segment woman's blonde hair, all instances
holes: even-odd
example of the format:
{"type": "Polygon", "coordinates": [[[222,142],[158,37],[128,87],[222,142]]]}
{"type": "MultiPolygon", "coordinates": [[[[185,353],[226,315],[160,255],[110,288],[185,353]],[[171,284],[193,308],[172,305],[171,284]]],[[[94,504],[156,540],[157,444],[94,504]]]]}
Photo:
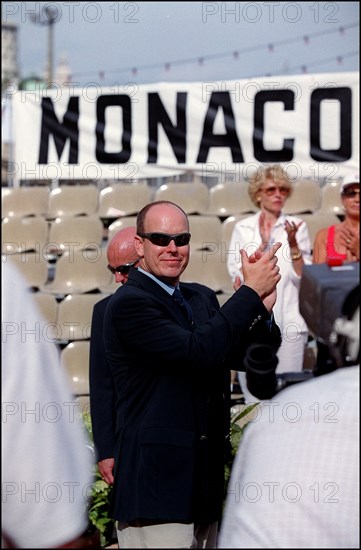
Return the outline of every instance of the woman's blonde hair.
{"type": "Polygon", "coordinates": [[[277,184],[281,184],[285,187],[289,188],[290,192],[288,196],[289,197],[293,190],[291,181],[288,177],[287,174],[280,165],[271,165],[264,167],[259,167],[254,174],[250,177],[248,191],[251,199],[254,204],[259,208],[259,202],[257,199],[257,195],[260,190],[266,182],[266,181],[270,180],[277,184]]]}

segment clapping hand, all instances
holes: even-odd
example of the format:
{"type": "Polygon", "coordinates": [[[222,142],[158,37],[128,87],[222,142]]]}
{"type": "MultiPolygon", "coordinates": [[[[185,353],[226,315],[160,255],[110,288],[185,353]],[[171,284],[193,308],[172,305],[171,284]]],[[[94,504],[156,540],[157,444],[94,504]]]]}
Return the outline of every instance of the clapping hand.
{"type": "MultiPolygon", "coordinates": [[[[276,302],[277,297],[277,293],[276,286],[273,291],[267,296],[262,300],[264,305],[268,311],[270,314],[276,302]]],[[[241,280],[239,276],[238,275],[235,279],[233,286],[234,290],[237,291],[242,285],[241,280]]]]}
{"type": "MultiPolygon", "coordinates": [[[[276,255],[277,250],[281,247],[281,243],[277,242],[269,247],[266,251],[263,245],[249,256],[243,248],[240,252],[241,254],[244,283],[258,293],[268,311],[272,309],[276,300],[276,286],[281,277],[277,263],[278,259],[276,255]]],[[[242,284],[237,277],[234,285],[235,291],[242,284]]]]}
{"type": "Polygon", "coordinates": [[[340,234],[341,240],[348,251],[355,257],[359,260],[359,249],[360,245],[359,238],[359,233],[352,230],[349,226],[340,224],[340,234]]]}
{"type": "Polygon", "coordinates": [[[297,246],[296,235],[297,232],[299,228],[304,222],[303,220],[298,224],[297,224],[286,219],[284,226],[287,234],[288,240],[290,247],[292,247],[297,246]]]}

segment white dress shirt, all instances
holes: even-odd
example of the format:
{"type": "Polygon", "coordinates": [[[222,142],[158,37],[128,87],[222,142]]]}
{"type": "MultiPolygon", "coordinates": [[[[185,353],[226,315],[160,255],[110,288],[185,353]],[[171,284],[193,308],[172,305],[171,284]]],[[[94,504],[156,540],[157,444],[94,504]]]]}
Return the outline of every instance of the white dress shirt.
{"type": "Polygon", "coordinates": [[[219,548],[359,548],[359,366],[340,368],[333,372],[290,387],[282,391],[271,400],[258,405],[259,410],[253,421],[247,426],[233,465],[218,545],[219,548]]]}

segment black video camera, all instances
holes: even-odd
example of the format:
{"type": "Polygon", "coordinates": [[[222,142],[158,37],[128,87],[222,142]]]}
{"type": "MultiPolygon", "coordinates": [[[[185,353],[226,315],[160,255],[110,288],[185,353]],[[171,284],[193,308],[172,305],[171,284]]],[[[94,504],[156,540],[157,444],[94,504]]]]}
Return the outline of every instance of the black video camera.
{"type": "MultiPolygon", "coordinates": [[[[269,399],[285,387],[331,371],[338,367],[355,364],[359,359],[359,264],[355,262],[332,267],[325,264],[304,265],[300,288],[300,313],[304,318],[312,335],[322,345],[326,347],[332,359],[332,366],[322,364],[318,361],[314,370],[276,374],[278,359],[273,349],[267,345],[254,344],[248,348],[245,359],[247,386],[252,395],[259,399],[269,399]],[[350,354],[348,343],[352,339],[353,350],[350,354]]],[[[326,360],[323,354],[322,361],[326,360]]]]}

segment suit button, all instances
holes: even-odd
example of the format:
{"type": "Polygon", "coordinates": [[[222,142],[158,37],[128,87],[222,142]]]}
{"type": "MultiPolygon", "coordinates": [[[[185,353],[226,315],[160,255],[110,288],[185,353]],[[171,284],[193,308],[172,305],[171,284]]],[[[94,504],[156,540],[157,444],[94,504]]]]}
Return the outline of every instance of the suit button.
{"type": "Polygon", "coordinates": [[[207,436],[203,435],[200,437],[200,440],[206,440],[207,438],[207,436]]]}

